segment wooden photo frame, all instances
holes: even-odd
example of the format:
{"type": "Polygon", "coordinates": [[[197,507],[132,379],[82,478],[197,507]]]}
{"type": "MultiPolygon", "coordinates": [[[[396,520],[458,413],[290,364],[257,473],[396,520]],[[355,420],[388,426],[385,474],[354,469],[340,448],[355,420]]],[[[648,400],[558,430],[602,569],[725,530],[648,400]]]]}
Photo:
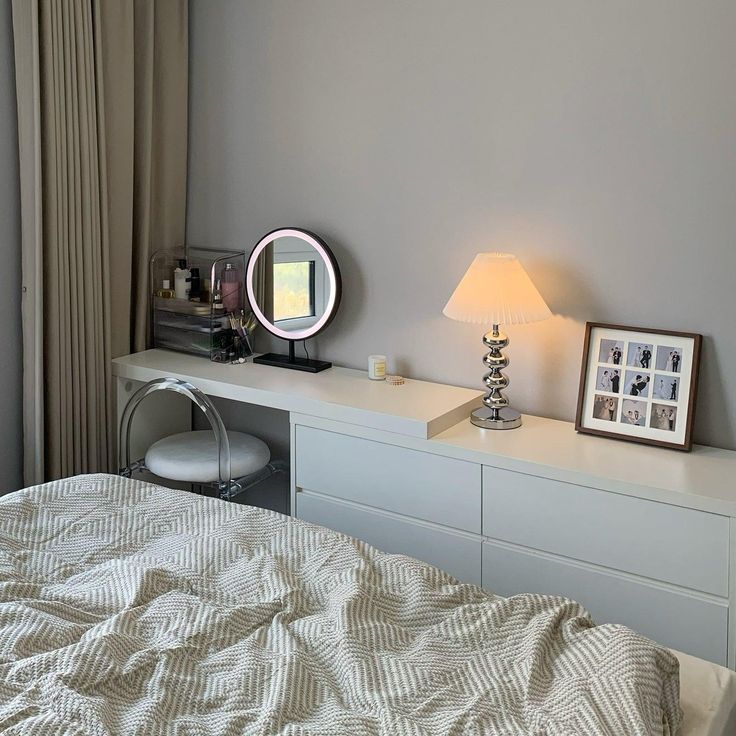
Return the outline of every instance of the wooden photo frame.
{"type": "Polygon", "coordinates": [[[702,336],[697,334],[588,322],[586,326],[575,428],[580,432],[688,451],[691,449],[702,336]]]}

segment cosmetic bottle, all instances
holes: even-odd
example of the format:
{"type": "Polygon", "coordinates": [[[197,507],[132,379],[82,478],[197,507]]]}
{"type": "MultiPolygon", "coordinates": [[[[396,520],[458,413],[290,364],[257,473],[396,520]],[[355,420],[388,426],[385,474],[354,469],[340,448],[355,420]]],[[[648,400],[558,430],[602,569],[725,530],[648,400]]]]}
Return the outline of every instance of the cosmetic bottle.
{"type": "Polygon", "coordinates": [[[216,281],[215,289],[212,294],[212,307],[213,313],[218,314],[224,314],[224,306],[222,298],[221,287],[221,280],[216,281]]]}
{"type": "Polygon", "coordinates": [[[189,296],[190,286],[188,281],[191,276],[191,272],[187,267],[185,258],[178,261],[178,266],[174,272],[174,278],[175,298],[180,299],[188,299],[189,296]]]}
{"type": "Polygon", "coordinates": [[[242,280],[241,272],[231,263],[227,263],[222,273],[221,284],[221,292],[224,308],[226,312],[237,312],[241,308],[240,297],[240,292],[242,280]]]}
{"type": "Polygon", "coordinates": [[[201,289],[201,280],[199,272],[199,268],[190,268],[190,275],[187,281],[189,284],[189,292],[188,297],[190,301],[198,302],[201,301],[202,292],[201,289]]]}
{"type": "Polygon", "coordinates": [[[175,291],[171,287],[170,280],[165,278],[162,282],[162,288],[156,291],[156,296],[160,298],[175,298],[175,291]]]}

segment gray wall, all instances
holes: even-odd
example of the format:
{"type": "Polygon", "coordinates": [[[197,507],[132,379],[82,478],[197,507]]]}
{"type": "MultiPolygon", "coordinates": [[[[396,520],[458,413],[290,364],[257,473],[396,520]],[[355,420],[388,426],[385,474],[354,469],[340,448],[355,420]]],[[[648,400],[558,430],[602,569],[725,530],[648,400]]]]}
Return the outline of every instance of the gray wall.
{"type": "Polygon", "coordinates": [[[480,384],[481,329],[443,318],[442,307],[477,250],[508,250],[518,255],[557,316],[548,322],[510,328],[511,398],[522,411],[567,419],[574,417],[584,321],[591,320],[701,332],[706,335],[696,441],[736,448],[736,96],[734,92],[736,5],[732,0],[620,0],[613,2],[582,0],[308,0],[191,0],[191,113],[188,235],[190,242],[250,249],[262,234],[279,225],[298,225],[317,231],[333,245],[342,268],[345,288],[341,314],[313,346],[319,356],[347,366],[364,367],[368,353],[387,353],[393,372],[472,387],[480,384]]]}
{"type": "Polygon", "coordinates": [[[0,347],[0,493],[16,489],[22,485],[22,384],[20,283],[21,277],[20,208],[18,174],[17,124],[16,115],[11,6],[10,0],[0,0],[0,347]]]}

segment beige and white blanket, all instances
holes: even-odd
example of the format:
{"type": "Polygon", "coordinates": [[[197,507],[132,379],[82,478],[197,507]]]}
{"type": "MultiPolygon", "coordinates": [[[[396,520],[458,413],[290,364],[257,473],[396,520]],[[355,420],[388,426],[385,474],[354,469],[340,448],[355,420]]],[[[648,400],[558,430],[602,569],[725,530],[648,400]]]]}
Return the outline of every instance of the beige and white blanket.
{"type": "Polygon", "coordinates": [[[581,606],[560,597],[524,595],[501,599],[410,558],[382,553],[359,541],[279,514],[111,476],[72,477],[0,498],[0,733],[48,736],[67,734],[174,734],[181,736],[264,734],[349,734],[595,736],[642,736],[676,731],[679,721],[677,661],[672,654],[620,625],[594,626],[581,606]]]}

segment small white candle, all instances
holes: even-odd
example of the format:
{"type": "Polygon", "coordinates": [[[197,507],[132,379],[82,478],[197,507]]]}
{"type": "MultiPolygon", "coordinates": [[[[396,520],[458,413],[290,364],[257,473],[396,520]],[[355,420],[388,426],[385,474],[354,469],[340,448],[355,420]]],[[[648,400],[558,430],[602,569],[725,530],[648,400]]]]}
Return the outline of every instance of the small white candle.
{"type": "Polygon", "coordinates": [[[371,380],[385,380],[386,372],[386,355],[370,355],[368,358],[368,375],[371,380]]]}

